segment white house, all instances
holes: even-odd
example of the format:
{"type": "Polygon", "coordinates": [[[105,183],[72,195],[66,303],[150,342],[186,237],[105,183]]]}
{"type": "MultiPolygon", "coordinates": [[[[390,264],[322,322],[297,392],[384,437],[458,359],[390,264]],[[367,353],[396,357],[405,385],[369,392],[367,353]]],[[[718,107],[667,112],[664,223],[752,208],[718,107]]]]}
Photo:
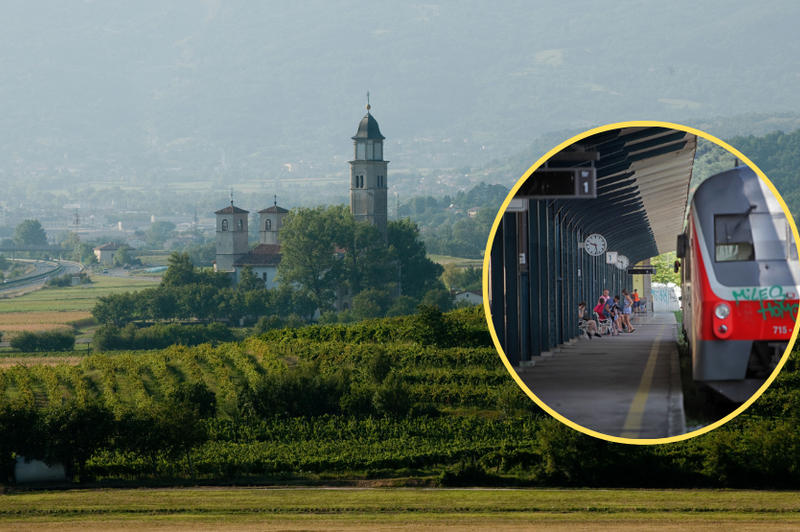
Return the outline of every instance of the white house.
{"type": "Polygon", "coordinates": [[[464,291],[454,294],[454,299],[456,303],[462,301],[466,301],[474,305],[482,304],[483,300],[482,291],[478,290],[467,290],[469,291],[464,291]]]}
{"type": "Polygon", "coordinates": [[[115,255],[119,249],[124,248],[128,249],[128,245],[119,245],[115,243],[108,243],[94,248],[94,253],[97,258],[99,263],[112,263],[115,255]]]}

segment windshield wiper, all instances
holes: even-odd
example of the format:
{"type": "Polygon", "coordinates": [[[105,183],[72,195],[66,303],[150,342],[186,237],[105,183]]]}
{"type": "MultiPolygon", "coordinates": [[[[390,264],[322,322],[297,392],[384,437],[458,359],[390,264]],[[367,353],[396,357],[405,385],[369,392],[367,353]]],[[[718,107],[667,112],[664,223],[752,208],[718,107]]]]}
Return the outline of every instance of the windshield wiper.
{"type": "Polygon", "coordinates": [[[742,214],[739,220],[732,230],[726,236],[729,241],[732,236],[745,219],[747,218],[752,211],[756,209],[757,205],[750,205],[746,211],[742,214]]]}

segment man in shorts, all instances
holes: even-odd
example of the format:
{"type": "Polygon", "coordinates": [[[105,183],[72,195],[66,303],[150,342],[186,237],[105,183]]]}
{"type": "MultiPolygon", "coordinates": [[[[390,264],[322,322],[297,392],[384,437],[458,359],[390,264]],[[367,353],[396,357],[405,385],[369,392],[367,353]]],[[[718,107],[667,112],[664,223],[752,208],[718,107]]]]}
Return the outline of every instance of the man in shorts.
{"type": "Polygon", "coordinates": [[[640,300],[637,289],[634,289],[632,296],[633,302],[633,311],[637,313],[641,312],[642,301],[640,300]]]}

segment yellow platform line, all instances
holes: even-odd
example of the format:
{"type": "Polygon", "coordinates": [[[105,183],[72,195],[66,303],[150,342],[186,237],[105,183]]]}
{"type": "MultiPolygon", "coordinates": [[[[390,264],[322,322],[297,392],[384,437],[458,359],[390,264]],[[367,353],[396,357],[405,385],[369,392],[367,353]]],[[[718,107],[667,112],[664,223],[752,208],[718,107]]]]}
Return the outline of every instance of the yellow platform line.
{"type": "Polygon", "coordinates": [[[629,409],[620,437],[627,438],[638,438],[642,427],[642,422],[649,393],[651,386],[658,356],[659,343],[666,327],[662,324],[657,334],[652,347],[637,391],[629,409]]]}

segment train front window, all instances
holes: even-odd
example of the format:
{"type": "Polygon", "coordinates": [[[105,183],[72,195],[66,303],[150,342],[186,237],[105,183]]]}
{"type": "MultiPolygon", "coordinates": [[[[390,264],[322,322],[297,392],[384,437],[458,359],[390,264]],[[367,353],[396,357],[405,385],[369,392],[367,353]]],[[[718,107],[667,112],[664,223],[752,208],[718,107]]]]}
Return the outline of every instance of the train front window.
{"type": "Polygon", "coordinates": [[[755,260],[753,240],[749,212],[745,213],[720,215],[714,216],[715,236],[715,262],[748,261],[755,260]]]}
{"type": "Polygon", "coordinates": [[[716,262],[789,260],[798,260],[798,253],[788,221],[783,213],[751,213],[746,214],[724,215],[715,215],[715,258],[716,262]]]}
{"type": "Polygon", "coordinates": [[[755,252],[757,260],[797,260],[797,251],[788,221],[783,213],[756,213],[751,216],[751,224],[753,232],[756,236],[755,241],[755,252]]]}

